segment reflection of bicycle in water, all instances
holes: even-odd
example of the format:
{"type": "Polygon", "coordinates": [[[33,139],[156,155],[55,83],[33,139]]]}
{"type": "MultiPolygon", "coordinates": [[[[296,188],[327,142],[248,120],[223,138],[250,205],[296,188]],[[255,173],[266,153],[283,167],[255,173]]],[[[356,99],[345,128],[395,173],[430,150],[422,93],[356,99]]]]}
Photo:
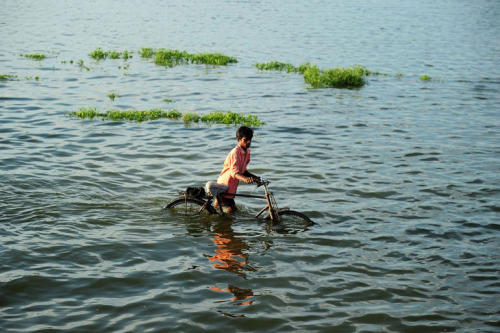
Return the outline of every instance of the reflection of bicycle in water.
{"type": "MultiPolygon", "coordinates": [[[[225,222],[214,225],[214,237],[213,241],[216,246],[215,254],[207,258],[213,263],[213,267],[217,269],[229,271],[242,277],[246,277],[247,272],[253,272],[257,270],[248,264],[249,254],[243,251],[250,249],[243,239],[235,235],[230,223],[225,222]]],[[[233,298],[230,300],[237,302],[236,305],[252,305],[254,293],[251,289],[244,289],[228,284],[226,288],[221,288],[214,286],[209,287],[211,290],[221,292],[229,292],[233,294],[233,298]]]]}
{"type": "Polygon", "coordinates": [[[302,213],[288,208],[279,209],[277,205],[273,194],[268,188],[270,181],[265,179],[261,179],[256,182],[258,187],[263,186],[264,190],[264,195],[243,194],[235,193],[226,193],[227,187],[214,184],[207,183],[207,192],[202,188],[190,188],[195,190],[188,190],[178,193],[181,195],[168,203],[164,208],[167,209],[175,209],[178,213],[190,216],[194,216],[204,214],[217,214],[224,215],[221,205],[218,210],[213,204],[214,199],[219,199],[216,201],[221,202],[220,197],[223,195],[228,195],[242,197],[262,199],[266,200],[267,205],[260,210],[254,217],[258,218],[262,216],[266,219],[270,219],[273,224],[283,223],[290,224],[297,224],[307,226],[315,224],[309,217],[302,213]]]}
{"type": "Polygon", "coordinates": [[[245,277],[247,271],[255,271],[254,268],[248,265],[248,259],[249,255],[243,251],[250,249],[249,246],[245,243],[243,239],[235,236],[230,223],[219,223],[214,228],[214,237],[213,242],[217,247],[215,250],[215,255],[207,257],[213,262],[214,268],[228,271],[243,277],[245,277]]]}

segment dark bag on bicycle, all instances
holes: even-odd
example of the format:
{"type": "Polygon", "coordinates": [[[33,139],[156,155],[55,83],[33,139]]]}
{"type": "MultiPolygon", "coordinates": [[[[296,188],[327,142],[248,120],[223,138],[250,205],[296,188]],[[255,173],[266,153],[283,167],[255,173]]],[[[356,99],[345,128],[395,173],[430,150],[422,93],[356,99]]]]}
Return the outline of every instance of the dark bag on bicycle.
{"type": "Polygon", "coordinates": [[[186,193],[187,195],[192,197],[201,198],[205,197],[205,191],[203,187],[199,186],[191,186],[186,189],[186,193]]]}

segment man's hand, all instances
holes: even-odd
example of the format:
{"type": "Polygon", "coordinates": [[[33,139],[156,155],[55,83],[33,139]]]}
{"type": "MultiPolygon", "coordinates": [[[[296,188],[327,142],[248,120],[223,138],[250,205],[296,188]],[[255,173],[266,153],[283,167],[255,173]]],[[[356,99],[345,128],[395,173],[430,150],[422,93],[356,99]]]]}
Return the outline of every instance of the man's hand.
{"type": "Polygon", "coordinates": [[[258,186],[261,182],[261,178],[257,176],[253,176],[255,177],[252,177],[254,183],[258,184],[258,186]]]}

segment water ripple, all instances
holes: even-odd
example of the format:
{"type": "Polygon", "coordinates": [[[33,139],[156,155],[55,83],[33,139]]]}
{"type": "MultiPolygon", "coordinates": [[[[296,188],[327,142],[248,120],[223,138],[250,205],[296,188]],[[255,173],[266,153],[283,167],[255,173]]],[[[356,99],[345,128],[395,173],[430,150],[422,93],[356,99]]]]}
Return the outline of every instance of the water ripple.
{"type": "MultiPolygon", "coordinates": [[[[498,331],[498,200],[500,192],[498,174],[498,95],[499,87],[496,43],[498,14],[490,2],[448,2],[390,3],[383,7],[323,1],[307,3],[270,3],[264,11],[254,2],[207,3],[198,1],[176,4],[153,1],[139,10],[125,3],[106,3],[99,7],[85,2],[49,7],[44,0],[27,6],[18,1],[5,1],[3,9],[7,14],[0,30],[4,50],[0,55],[4,74],[15,74],[19,79],[0,83],[0,222],[0,325],[6,331],[211,331],[225,329],[236,331],[373,332],[498,331]],[[252,217],[265,204],[264,200],[238,199],[239,212],[231,217],[187,219],[160,209],[182,189],[216,179],[228,151],[236,144],[234,126],[195,124],[166,120],[139,123],[120,121],[82,120],[66,116],[69,112],[91,106],[100,110],[160,108],[202,113],[220,110],[256,115],[267,124],[255,130],[250,170],[269,178],[279,206],[303,211],[318,223],[311,227],[273,226],[252,217]],[[317,64],[322,68],[345,67],[358,63],[389,75],[370,75],[362,89],[309,89],[301,74],[257,71],[254,63],[273,60],[317,64]],[[160,67],[134,53],[134,58],[94,61],[87,54],[100,45],[105,49],[176,48],[192,52],[219,51],[238,57],[238,65],[160,67]],[[18,55],[42,52],[48,56],[40,63],[18,55]],[[111,19],[93,25],[104,9],[111,19]],[[425,73],[434,79],[424,82],[418,78],[425,73]],[[145,22],[140,31],[129,22],[145,22]],[[77,66],[80,58],[89,69],[77,66]],[[107,95],[113,91],[118,97],[112,100],[107,95]]],[[[239,191],[262,194],[253,186],[241,184],[239,191]]]]}

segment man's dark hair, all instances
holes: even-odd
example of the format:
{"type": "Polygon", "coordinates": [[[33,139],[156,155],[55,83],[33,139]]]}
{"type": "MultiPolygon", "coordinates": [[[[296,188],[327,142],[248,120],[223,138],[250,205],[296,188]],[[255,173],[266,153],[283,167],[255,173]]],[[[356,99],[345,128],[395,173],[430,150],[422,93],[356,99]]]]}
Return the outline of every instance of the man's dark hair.
{"type": "Polygon", "coordinates": [[[236,135],[237,140],[239,140],[244,137],[245,137],[248,139],[252,139],[253,135],[253,130],[250,128],[246,126],[242,126],[237,130],[236,135]]]}

